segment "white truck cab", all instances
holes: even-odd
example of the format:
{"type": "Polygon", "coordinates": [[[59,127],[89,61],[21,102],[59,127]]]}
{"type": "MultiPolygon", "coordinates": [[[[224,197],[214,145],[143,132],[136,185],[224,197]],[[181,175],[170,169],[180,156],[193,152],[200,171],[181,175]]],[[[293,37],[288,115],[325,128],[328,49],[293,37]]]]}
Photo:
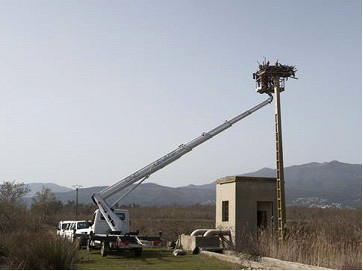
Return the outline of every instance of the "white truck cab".
{"type": "MultiPolygon", "coordinates": [[[[94,213],[92,220],[90,223],[90,232],[94,234],[107,234],[111,230],[107,222],[104,217],[98,209],[94,213]]],[[[122,234],[126,234],[129,233],[129,215],[128,210],[122,209],[117,209],[113,211],[118,217],[121,220],[122,224],[121,230],[122,234]]]]}

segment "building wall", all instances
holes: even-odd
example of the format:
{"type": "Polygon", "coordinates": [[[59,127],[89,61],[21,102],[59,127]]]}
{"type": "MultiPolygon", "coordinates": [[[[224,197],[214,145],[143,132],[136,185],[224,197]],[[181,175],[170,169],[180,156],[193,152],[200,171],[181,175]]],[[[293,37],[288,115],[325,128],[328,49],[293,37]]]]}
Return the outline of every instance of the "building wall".
{"type": "Polygon", "coordinates": [[[223,229],[232,229],[232,238],[236,246],[239,247],[241,243],[246,243],[246,238],[256,234],[258,227],[257,225],[260,221],[262,216],[265,225],[270,229],[274,228],[277,224],[276,211],[276,179],[272,178],[238,177],[228,177],[217,180],[216,199],[216,227],[223,229]],[[229,221],[225,222],[222,222],[222,201],[226,201],[229,200],[229,221]],[[259,222],[258,219],[258,211],[259,213],[259,222]]]}
{"type": "Polygon", "coordinates": [[[224,230],[228,230],[231,229],[232,233],[232,238],[233,236],[235,231],[236,217],[235,218],[236,210],[236,183],[234,182],[229,182],[221,184],[217,184],[216,195],[216,228],[224,230]],[[229,220],[227,221],[226,222],[222,221],[222,201],[229,201],[229,220]]]}
{"type": "Polygon", "coordinates": [[[266,211],[267,223],[268,228],[271,229],[273,225],[271,217],[276,214],[276,184],[275,180],[271,181],[265,181],[259,180],[257,181],[249,181],[237,182],[236,221],[236,244],[247,241],[244,239],[250,236],[254,236],[257,232],[257,211],[266,211]]]}

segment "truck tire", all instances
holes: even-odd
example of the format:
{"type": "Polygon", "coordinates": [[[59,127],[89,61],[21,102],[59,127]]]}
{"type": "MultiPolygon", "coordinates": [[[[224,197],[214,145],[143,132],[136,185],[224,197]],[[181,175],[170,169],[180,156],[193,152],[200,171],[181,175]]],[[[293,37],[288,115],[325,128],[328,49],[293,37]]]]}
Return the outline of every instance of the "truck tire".
{"type": "Polygon", "coordinates": [[[134,253],[135,257],[137,257],[141,256],[142,252],[142,248],[136,248],[135,250],[134,248],[134,253]]]}
{"type": "Polygon", "coordinates": [[[104,241],[101,243],[101,245],[100,252],[102,256],[103,257],[107,256],[107,255],[109,251],[108,242],[104,241]]]}

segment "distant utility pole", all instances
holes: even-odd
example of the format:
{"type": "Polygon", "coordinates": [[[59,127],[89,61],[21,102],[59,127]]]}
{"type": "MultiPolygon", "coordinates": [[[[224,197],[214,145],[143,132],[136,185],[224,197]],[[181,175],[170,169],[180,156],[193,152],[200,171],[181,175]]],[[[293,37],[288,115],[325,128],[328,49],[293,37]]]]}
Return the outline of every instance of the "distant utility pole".
{"type": "Polygon", "coordinates": [[[73,186],[76,190],[76,203],[75,209],[76,219],[78,216],[78,191],[81,187],[82,188],[84,187],[81,185],[73,185],[72,188],[73,186]]]}

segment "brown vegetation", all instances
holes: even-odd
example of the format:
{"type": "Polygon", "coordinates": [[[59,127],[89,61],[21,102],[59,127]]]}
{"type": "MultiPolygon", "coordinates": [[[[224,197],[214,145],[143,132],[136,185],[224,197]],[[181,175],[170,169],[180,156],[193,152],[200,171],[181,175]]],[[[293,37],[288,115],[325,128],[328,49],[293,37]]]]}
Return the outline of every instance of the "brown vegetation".
{"type": "Polygon", "coordinates": [[[76,256],[77,250],[74,244],[62,238],[56,238],[54,234],[44,233],[32,233],[25,231],[20,232],[15,232],[7,234],[2,234],[0,238],[0,267],[3,269],[49,269],[71,269],[76,261],[76,256]]]}
{"type": "Polygon", "coordinates": [[[361,210],[331,209],[310,208],[302,207],[290,207],[288,210],[288,220],[286,226],[286,239],[282,242],[277,240],[275,235],[265,232],[259,233],[258,238],[249,236],[244,239],[246,245],[244,251],[256,256],[267,256],[284,260],[337,269],[362,269],[361,218],[361,210]]]}
{"type": "MultiPolygon", "coordinates": [[[[275,239],[273,235],[265,234],[260,234],[258,239],[254,237],[249,237],[247,252],[256,256],[265,256],[313,265],[341,269],[361,269],[362,263],[362,248],[361,244],[362,228],[362,216],[361,209],[340,209],[330,208],[326,209],[301,207],[288,207],[287,212],[287,222],[286,239],[282,244],[275,239]]],[[[156,235],[159,231],[163,231],[163,237],[168,240],[176,240],[177,236],[183,233],[188,234],[198,228],[215,228],[215,206],[194,205],[190,206],[139,207],[135,206],[128,208],[130,213],[132,230],[140,230],[140,234],[149,236],[156,235]]]]}
{"type": "Polygon", "coordinates": [[[131,226],[132,230],[139,230],[141,235],[155,236],[160,230],[162,233],[164,238],[168,240],[177,240],[179,234],[189,234],[197,228],[215,228],[215,206],[210,206],[194,205],[192,206],[174,206],[152,207],[147,207],[133,208],[129,209],[131,220],[131,226]]]}
{"type": "Polygon", "coordinates": [[[0,269],[71,269],[76,259],[76,249],[75,244],[56,237],[55,227],[51,226],[50,223],[62,206],[54,197],[54,196],[49,190],[45,189],[41,192],[36,194],[33,205],[31,209],[26,208],[22,200],[25,194],[28,192],[23,183],[11,182],[4,182],[0,187],[0,269]]]}
{"type": "MultiPolygon", "coordinates": [[[[91,205],[80,205],[78,209],[80,215],[75,216],[74,203],[70,202],[64,205],[56,202],[52,194],[45,190],[39,194],[34,203],[33,208],[27,209],[21,200],[26,191],[20,183],[7,183],[0,188],[0,268],[13,269],[71,269],[76,259],[76,252],[72,243],[56,238],[55,234],[57,223],[61,220],[90,219],[97,206],[91,205]]],[[[266,256],[308,264],[340,269],[361,269],[362,261],[361,232],[362,234],[362,215],[361,210],[307,208],[303,207],[289,207],[287,211],[287,233],[286,240],[282,243],[277,241],[274,236],[266,233],[260,233],[259,238],[253,237],[246,238],[246,244],[245,251],[255,256],[266,256]]],[[[140,230],[141,235],[156,236],[160,230],[166,240],[176,240],[178,235],[183,233],[188,234],[198,228],[215,228],[215,206],[205,206],[201,205],[187,206],[142,207],[134,205],[128,207],[130,214],[132,231],[140,230]]]]}

